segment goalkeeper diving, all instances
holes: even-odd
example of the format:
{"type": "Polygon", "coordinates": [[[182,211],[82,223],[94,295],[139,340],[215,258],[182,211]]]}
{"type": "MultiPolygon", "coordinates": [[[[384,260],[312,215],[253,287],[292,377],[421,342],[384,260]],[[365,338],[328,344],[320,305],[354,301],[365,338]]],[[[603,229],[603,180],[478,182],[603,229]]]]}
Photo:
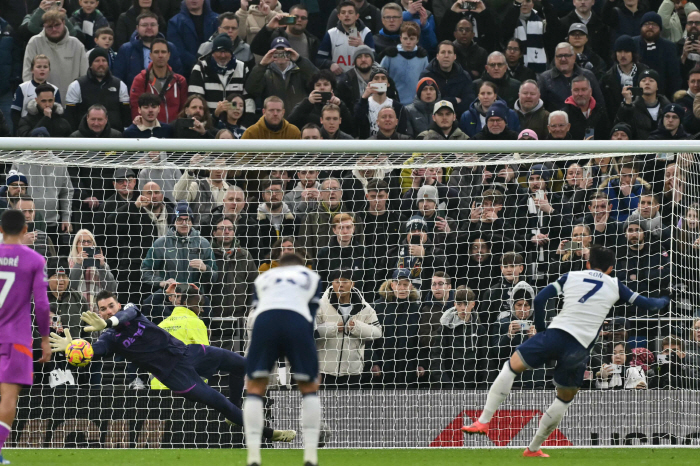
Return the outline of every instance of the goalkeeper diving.
{"type": "MultiPolygon", "coordinates": [[[[83,329],[88,332],[103,332],[93,345],[94,359],[119,354],[142,369],[151,373],[175,394],[189,400],[202,403],[224,415],[227,422],[243,426],[243,414],[240,407],[242,394],[242,379],[245,373],[245,358],[229,350],[201,344],[185,344],[146,318],[134,304],[130,303],[122,307],[112,292],[104,290],[95,295],[100,315],[93,312],[84,312],[80,318],[88,325],[83,329]],[[203,381],[220,371],[229,372],[230,399],[203,381]]],[[[264,426],[263,437],[272,441],[291,442],[296,436],[295,430],[275,430],[264,426]]],[[[64,352],[72,340],[70,333],[66,329],[64,338],[51,332],[50,341],[52,352],[64,352]]]]}

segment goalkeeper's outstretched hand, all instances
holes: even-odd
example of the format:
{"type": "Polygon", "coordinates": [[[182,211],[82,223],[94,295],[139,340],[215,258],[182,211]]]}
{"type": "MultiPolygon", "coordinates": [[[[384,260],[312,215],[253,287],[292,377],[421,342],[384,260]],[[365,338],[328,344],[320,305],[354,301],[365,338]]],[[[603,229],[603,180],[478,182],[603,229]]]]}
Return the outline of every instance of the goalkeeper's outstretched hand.
{"type": "Polygon", "coordinates": [[[95,313],[91,311],[83,312],[80,319],[89,325],[83,329],[87,332],[95,332],[100,331],[106,328],[107,324],[105,320],[95,313]]]}
{"type": "Polygon", "coordinates": [[[61,337],[61,336],[57,334],[52,332],[49,339],[50,344],[51,352],[55,353],[58,352],[65,352],[66,348],[69,346],[72,341],[72,338],[69,330],[65,329],[64,333],[65,337],[61,337]]]}

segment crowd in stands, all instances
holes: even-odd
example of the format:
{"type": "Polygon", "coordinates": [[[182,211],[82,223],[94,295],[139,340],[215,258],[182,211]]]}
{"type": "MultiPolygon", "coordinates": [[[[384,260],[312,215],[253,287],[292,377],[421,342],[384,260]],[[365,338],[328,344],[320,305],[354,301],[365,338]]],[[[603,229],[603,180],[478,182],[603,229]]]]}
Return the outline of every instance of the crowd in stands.
{"type": "MultiPolygon", "coordinates": [[[[452,166],[436,156],[409,155],[391,164],[426,165],[420,169],[377,169],[383,156],[359,156],[356,169],[247,172],[224,169],[225,158],[192,153],[191,167],[209,166],[207,171],[169,164],[163,151],[142,154],[151,169],[77,167],[49,151],[37,163],[28,159],[5,167],[0,207],[23,210],[30,227],[24,242],[47,257],[54,329],[79,328],[79,312],[95,308],[94,295],[104,288],[118,293],[122,302],[136,302],[147,316],[160,323],[181,302],[174,284],[194,284],[201,298],[192,307],[220,345],[231,347],[252,307],[252,280],[276,265],[281,253],[300,252],[327,286],[315,324],[325,387],[484,388],[520,343],[536,333],[532,318],[534,294],[561,274],[584,269],[591,246],[604,246],[617,251],[616,277],[638,293],[654,296],[672,284],[687,297],[700,292],[700,210],[681,172],[696,161],[666,154],[483,166],[452,166]]],[[[700,132],[700,12],[693,2],[665,0],[482,1],[288,0],[0,0],[0,136],[93,138],[463,140],[487,140],[694,139],[700,132]]],[[[679,298],[669,311],[684,318],[663,325],[629,305],[619,305],[603,327],[585,378],[589,388],[697,388],[700,384],[700,316],[691,302],[679,298]]],[[[552,383],[548,367],[519,378],[521,388],[543,388],[552,383]]],[[[147,383],[143,375],[132,376],[132,387],[147,383]]],[[[548,317],[556,314],[557,303],[551,302],[548,317]]]]}

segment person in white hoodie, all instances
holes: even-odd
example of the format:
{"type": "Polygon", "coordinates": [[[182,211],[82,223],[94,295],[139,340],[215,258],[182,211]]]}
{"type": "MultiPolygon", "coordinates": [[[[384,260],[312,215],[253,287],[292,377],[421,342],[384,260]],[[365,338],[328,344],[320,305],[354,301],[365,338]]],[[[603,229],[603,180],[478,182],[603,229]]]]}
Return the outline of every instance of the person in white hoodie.
{"type": "Polygon", "coordinates": [[[364,299],[360,290],[354,287],[352,269],[340,269],[332,272],[330,276],[331,285],[322,296],[316,317],[317,335],[316,341],[319,360],[319,370],[322,375],[322,386],[326,389],[337,389],[360,388],[365,362],[365,344],[382,337],[382,329],[374,309],[364,299]]]}

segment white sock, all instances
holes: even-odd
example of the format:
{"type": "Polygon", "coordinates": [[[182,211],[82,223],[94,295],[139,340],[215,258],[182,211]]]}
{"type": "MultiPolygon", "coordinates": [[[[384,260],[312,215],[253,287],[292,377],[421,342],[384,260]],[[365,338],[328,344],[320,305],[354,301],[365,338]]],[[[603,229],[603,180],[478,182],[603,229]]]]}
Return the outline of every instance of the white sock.
{"type": "Polygon", "coordinates": [[[506,362],[489,390],[484,408],[479,418],[479,422],[484,423],[489,423],[499,406],[505,399],[508,395],[512,387],[514,381],[517,375],[510,367],[509,362],[506,362]]]}
{"type": "Polygon", "coordinates": [[[247,464],[256,463],[261,464],[261,442],[264,423],[263,401],[261,397],[248,394],[244,402],[243,411],[244,429],[247,451],[247,464]]]}
{"type": "Polygon", "coordinates": [[[304,462],[310,462],[314,465],[318,465],[318,458],[317,451],[320,433],[321,419],[321,405],[317,393],[305,394],[302,399],[301,420],[301,425],[304,443],[304,462]]]}
{"type": "Polygon", "coordinates": [[[530,451],[535,452],[539,450],[542,444],[558,426],[566,412],[571,402],[565,402],[557,397],[540,419],[539,427],[532,441],[528,447],[530,451]]]}

